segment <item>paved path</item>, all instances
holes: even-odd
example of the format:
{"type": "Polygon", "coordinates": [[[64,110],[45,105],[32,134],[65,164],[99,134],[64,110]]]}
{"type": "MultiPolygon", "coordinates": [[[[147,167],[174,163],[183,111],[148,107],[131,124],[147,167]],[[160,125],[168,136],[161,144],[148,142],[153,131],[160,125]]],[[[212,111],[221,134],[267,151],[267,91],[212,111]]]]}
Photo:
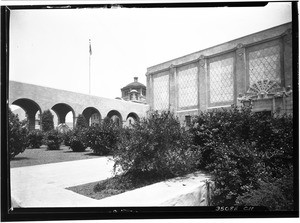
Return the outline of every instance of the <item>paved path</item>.
{"type": "Polygon", "coordinates": [[[196,173],[185,178],[180,178],[162,182],[100,200],[96,200],[76,193],[65,188],[98,181],[108,178],[113,176],[113,161],[106,157],[92,159],[57,163],[15,168],[11,168],[11,189],[13,202],[16,206],[25,207],[91,207],[114,206],[161,206],[186,205],[205,204],[205,181],[208,177],[200,173],[196,173]]]}

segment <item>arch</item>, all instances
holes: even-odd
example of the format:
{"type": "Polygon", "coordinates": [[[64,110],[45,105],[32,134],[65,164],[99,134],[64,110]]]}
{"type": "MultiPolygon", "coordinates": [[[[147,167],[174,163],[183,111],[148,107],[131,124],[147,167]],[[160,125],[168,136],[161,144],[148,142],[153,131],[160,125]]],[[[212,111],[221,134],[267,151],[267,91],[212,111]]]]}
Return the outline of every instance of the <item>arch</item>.
{"type": "Polygon", "coordinates": [[[27,117],[28,123],[28,129],[30,130],[34,130],[36,125],[36,121],[40,120],[39,119],[39,116],[36,120],[36,115],[39,110],[39,115],[41,114],[41,109],[39,105],[34,101],[30,99],[26,98],[21,98],[12,102],[13,105],[16,105],[22,108],[25,112],[27,117]]]}
{"type": "Polygon", "coordinates": [[[137,114],[133,112],[132,112],[128,114],[126,120],[126,126],[131,126],[135,122],[139,120],[139,118],[137,114]]]}
{"type": "Polygon", "coordinates": [[[101,120],[101,114],[98,109],[97,109],[93,107],[88,107],[83,110],[82,114],[85,118],[87,122],[87,123],[89,126],[95,124],[100,124],[101,120]]]}
{"type": "Polygon", "coordinates": [[[123,121],[122,116],[117,110],[112,110],[108,112],[107,117],[110,118],[120,126],[122,126],[123,121]]]}
{"type": "Polygon", "coordinates": [[[63,103],[59,103],[57,104],[56,104],[51,108],[56,114],[58,118],[58,125],[62,123],[65,123],[66,121],[66,115],[71,111],[73,115],[73,125],[74,127],[75,117],[75,113],[73,109],[70,105],[63,103]]]}
{"type": "Polygon", "coordinates": [[[136,113],[132,112],[128,114],[126,120],[131,117],[136,121],[140,120],[139,119],[139,117],[136,113]]]}

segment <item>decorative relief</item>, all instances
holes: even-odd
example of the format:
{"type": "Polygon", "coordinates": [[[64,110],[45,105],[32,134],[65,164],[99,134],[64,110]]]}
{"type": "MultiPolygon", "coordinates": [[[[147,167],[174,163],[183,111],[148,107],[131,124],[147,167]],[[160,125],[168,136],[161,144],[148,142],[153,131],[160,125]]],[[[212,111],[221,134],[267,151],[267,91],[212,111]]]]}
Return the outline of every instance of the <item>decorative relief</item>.
{"type": "Polygon", "coordinates": [[[237,48],[236,52],[239,57],[240,55],[240,57],[244,55],[245,51],[244,45],[241,43],[239,43],[236,48],[237,48]]]}
{"type": "Polygon", "coordinates": [[[205,65],[205,56],[204,55],[200,55],[199,59],[199,63],[200,67],[204,67],[205,65]]]}
{"type": "Polygon", "coordinates": [[[172,63],[169,67],[170,73],[173,74],[175,73],[176,68],[172,63]]]}
{"type": "Polygon", "coordinates": [[[269,94],[274,95],[277,91],[281,90],[281,88],[279,84],[275,81],[264,79],[266,80],[261,80],[254,83],[250,86],[247,92],[247,94],[256,96],[259,98],[266,98],[269,94]]]}
{"type": "Polygon", "coordinates": [[[209,83],[210,89],[210,101],[211,103],[222,102],[232,101],[233,99],[233,57],[225,59],[216,61],[209,64],[209,73],[210,85],[209,83]]]}
{"type": "Polygon", "coordinates": [[[248,90],[244,95],[240,94],[239,95],[238,100],[242,102],[244,101],[248,101],[260,99],[264,99],[276,97],[288,96],[292,93],[292,89],[289,85],[286,89],[281,87],[279,83],[273,80],[263,79],[265,80],[260,80],[256,82],[251,85],[250,86],[248,90]]]}
{"type": "Polygon", "coordinates": [[[198,92],[197,83],[197,71],[198,71],[197,67],[193,67],[193,68],[186,69],[178,72],[178,105],[180,108],[185,107],[197,105],[198,97],[197,90],[198,92]]]}
{"type": "Polygon", "coordinates": [[[157,110],[164,110],[168,109],[169,105],[169,75],[166,75],[162,76],[153,78],[153,91],[154,109],[157,110]]]}

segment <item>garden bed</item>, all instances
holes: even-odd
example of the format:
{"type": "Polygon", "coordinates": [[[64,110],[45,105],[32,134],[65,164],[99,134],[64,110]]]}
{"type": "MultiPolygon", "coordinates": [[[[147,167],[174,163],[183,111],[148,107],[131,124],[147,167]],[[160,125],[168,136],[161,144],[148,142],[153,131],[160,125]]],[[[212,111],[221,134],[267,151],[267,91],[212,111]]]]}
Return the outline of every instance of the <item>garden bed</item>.
{"type": "Polygon", "coordinates": [[[162,178],[155,178],[151,177],[151,174],[143,174],[143,177],[139,176],[139,177],[132,175],[129,174],[125,175],[118,175],[112,178],[107,179],[99,182],[95,182],[68,188],[67,189],[88,197],[95,199],[101,199],[115,195],[133,190],[139,188],[152,184],[165,180],[167,179],[162,178]]]}

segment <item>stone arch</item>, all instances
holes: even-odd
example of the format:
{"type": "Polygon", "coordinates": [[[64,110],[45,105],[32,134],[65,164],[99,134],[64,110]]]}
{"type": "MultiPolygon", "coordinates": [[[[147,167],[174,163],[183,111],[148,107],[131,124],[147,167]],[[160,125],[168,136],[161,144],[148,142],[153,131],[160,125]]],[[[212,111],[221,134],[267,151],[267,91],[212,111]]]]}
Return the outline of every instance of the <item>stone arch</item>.
{"type": "Polygon", "coordinates": [[[82,114],[85,118],[87,122],[87,123],[89,126],[93,124],[100,124],[101,120],[101,112],[100,114],[99,110],[94,107],[88,107],[83,110],[82,114]]]}
{"type": "Polygon", "coordinates": [[[107,117],[110,118],[120,126],[122,126],[123,121],[122,116],[117,110],[112,110],[108,112],[107,117]]]}
{"type": "Polygon", "coordinates": [[[66,115],[71,111],[73,115],[73,126],[75,126],[75,114],[74,110],[70,105],[63,103],[57,103],[59,104],[55,104],[51,109],[56,113],[58,120],[58,125],[62,123],[65,123],[66,121],[66,115]]]}
{"type": "Polygon", "coordinates": [[[34,101],[30,99],[26,98],[21,98],[19,99],[18,99],[11,103],[14,105],[16,105],[22,108],[25,112],[27,117],[28,123],[28,128],[29,130],[33,130],[35,129],[36,121],[36,115],[38,111],[40,116],[41,112],[41,109],[39,105],[34,101]]]}
{"type": "Polygon", "coordinates": [[[126,124],[129,125],[130,125],[139,120],[139,117],[136,113],[132,112],[128,114],[126,120],[126,124]]]}

